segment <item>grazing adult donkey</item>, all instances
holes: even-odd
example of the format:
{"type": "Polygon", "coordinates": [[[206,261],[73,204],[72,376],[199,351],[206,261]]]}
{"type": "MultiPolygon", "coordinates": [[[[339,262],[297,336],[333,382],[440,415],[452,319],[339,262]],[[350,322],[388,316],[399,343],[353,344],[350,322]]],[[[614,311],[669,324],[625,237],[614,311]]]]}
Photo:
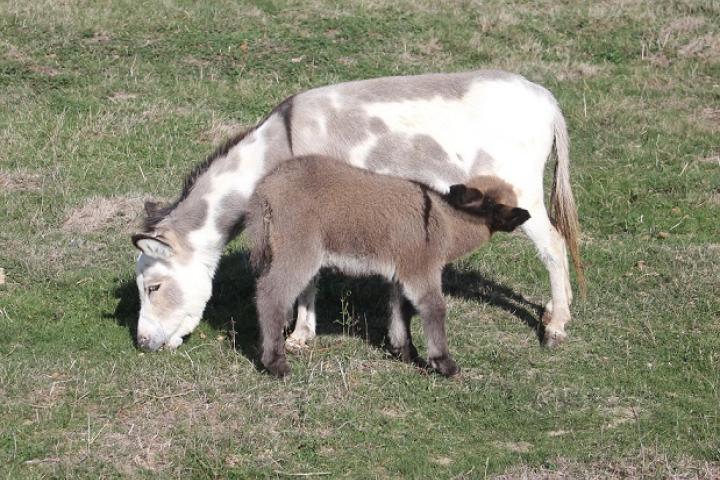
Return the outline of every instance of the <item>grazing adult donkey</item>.
{"type": "Polygon", "coordinates": [[[566,251],[566,240],[582,287],[583,278],[579,260],[577,215],[569,178],[568,140],[565,120],[551,92],[519,76],[505,72],[484,70],[475,72],[382,78],[338,84],[310,90],[286,99],[255,127],[226,143],[190,174],[177,201],[163,208],[148,204],[144,233],[133,237],[134,243],[142,252],[137,261],[137,280],[141,301],[137,335],[138,344],[145,349],[174,348],[196,327],[211,293],[212,279],[224,246],[238,230],[246,204],[260,178],[290,157],[311,154],[327,155],[361,168],[423,183],[440,192],[447,192],[449,186],[479,175],[494,175],[511,185],[521,207],[530,211],[531,219],[523,225],[550,274],[552,300],[546,305],[544,342],[551,346],[565,339],[565,325],[570,319],[571,292],[566,251]],[[554,145],[557,157],[551,198],[555,213],[555,224],[550,221],[543,200],[543,169],[554,145]]]}
{"type": "MultiPolygon", "coordinates": [[[[313,280],[322,267],[333,267],[352,275],[380,275],[391,281],[422,317],[428,347],[428,364],[444,376],[457,375],[459,369],[449,353],[444,325],[446,308],[442,295],[441,276],[444,265],[474,250],[497,231],[511,231],[530,218],[526,210],[514,207],[516,200],[511,186],[499,179],[487,176],[472,177],[466,183],[451,186],[448,194],[442,195],[414,182],[362,170],[326,157],[308,156],[287,161],[259,182],[249,202],[245,223],[254,246],[251,255],[252,264],[262,272],[257,285],[257,307],[263,342],[262,363],[273,375],[284,376],[290,372],[285,353],[283,328],[297,298],[308,288],[315,289],[313,280]]],[[[394,293],[391,308],[390,341],[392,348],[407,360],[414,360],[415,351],[410,339],[409,318],[399,318],[399,295],[394,293]]]]}

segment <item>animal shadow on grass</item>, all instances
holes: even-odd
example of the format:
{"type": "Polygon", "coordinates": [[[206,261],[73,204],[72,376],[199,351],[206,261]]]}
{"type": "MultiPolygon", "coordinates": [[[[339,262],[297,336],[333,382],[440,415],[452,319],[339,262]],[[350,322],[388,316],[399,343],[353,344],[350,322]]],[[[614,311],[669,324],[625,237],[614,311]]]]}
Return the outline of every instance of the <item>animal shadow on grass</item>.
{"type": "MultiPolygon", "coordinates": [[[[317,335],[352,336],[361,338],[376,348],[387,348],[387,322],[390,314],[388,307],[390,291],[388,283],[378,277],[353,278],[325,270],[321,273],[316,301],[317,335]]],[[[256,278],[249,261],[249,252],[241,249],[222,256],[213,284],[213,294],[206,307],[203,317],[213,328],[226,334],[238,352],[245,356],[260,369],[259,334],[255,304],[255,286],[256,278]]],[[[538,339],[542,339],[542,324],[537,320],[542,317],[543,307],[530,302],[510,288],[485,278],[477,272],[458,270],[451,264],[443,271],[443,288],[445,294],[467,299],[478,299],[505,310],[536,331],[538,339]]],[[[136,284],[131,280],[120,281],[113,294],[119,301],[113,314],[105,314],[127,329],[129,335],[136,346],[137,321],[140,304],[136,284]]]]}

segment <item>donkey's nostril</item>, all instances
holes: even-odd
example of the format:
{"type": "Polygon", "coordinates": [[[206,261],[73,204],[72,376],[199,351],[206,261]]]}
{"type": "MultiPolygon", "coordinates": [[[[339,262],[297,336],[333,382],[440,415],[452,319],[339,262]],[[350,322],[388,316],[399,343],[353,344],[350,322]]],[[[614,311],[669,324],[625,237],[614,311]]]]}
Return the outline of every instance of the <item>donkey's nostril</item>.
{"type": "Polygon", "coordinates": [[[137,337],[137,341],[139,346],[144,349],[148,348],[150,342],[150,338],[147,336],[142,335],[137,337]]]}

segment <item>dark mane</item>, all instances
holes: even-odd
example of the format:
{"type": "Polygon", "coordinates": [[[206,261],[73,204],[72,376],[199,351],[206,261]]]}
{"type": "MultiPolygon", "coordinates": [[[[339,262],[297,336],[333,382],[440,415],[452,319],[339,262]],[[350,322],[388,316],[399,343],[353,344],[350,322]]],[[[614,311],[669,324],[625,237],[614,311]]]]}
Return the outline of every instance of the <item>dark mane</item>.
{"type": "Polygon", "coordinates": [[[161,207],[153,203],[146,204],[146,217],[143,224],[143,227],[146,233],[153,231],[161,221],[167,217],[179,204],[187,198],[196,182],[198,178],[208,170],[214,161],[227,155],[230,150],[239,143],[248,135],[254,131],[268,120],[273,114],[277,113],[282,116],[291,153],[292,153],[291,121],[293,101],[294,96],[290,96],[278,105],[266,116],[254,126],[232,137],[226,141],[202,162],[196,165],[185,179],[182,191],[179,197],[173,202],[167,206],[161,207]]]}

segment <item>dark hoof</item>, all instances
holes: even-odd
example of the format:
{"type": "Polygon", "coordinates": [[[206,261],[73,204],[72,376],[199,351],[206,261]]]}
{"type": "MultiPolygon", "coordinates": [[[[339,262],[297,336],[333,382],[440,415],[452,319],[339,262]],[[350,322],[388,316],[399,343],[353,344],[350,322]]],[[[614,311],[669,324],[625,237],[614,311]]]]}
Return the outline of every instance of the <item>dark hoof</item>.
{"type": "Polygon", "coordinates": [[[460,369],[456,363],[452,358],[448,357],[440,357],[438,358],[429,358],[429,365],[436,371],[442,375],[448,377],[452,377],[457,375],[460,373],[460,369]]]}
{"type": "Polygon", "coordinates": [[[272,360],[267,362],[263,360],[263,365],[269,373],[278,378],[282,378],[288,376],[290,373],[290,367],[285,357],[283,356],[277,356],[272,360]]]}
{"type": "Polygon", "coordinates": [[[416,363],[419,357],[418,353],[415,347],[412,343],[410,343],[401,347],[397,348],[391,346],[390,349],[392,355],[406,363],[416,363]]]}

